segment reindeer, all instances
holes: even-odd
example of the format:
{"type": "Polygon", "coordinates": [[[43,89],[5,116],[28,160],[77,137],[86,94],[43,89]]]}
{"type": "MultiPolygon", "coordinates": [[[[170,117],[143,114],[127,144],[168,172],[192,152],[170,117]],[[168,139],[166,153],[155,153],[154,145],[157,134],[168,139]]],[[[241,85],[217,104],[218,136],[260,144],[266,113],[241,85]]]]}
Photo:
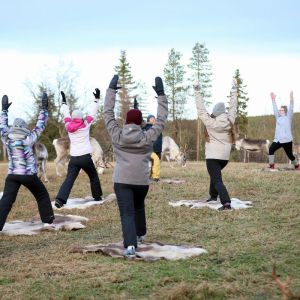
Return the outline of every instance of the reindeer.
{"type": "Polygon", "coordinates": [[[44,177],[44,181],[47,182],[48,182],[48,180],[46,172],[46,166],[48,158],[48,153],[47,149],[45,145],[39,142],[36,142],[33,146],[33,151],[35,155],[37,163],[38,175],[39,179],[40,178],[44,177]]]}
{"type": "Polygon", "coordinates": [[[237,138],[235,143],[235,147],[238,151],[243,150],[244,152],[244,162],[249,162],[249,153],[252,152],[258,152],[262,153],[267,154],[269,150],[269,146],[270,142],[269,140],[257,139],[241,138],[237,138]]]}
{"type": "Polygon", "coordinates": [[[179,148],[179,147],[172,138],[168,136],[164,136],[163,138],[162,149],[162,160],[165,156],[166,159],[169,163],[172,168],[170,161],[175,161],[183,167],[185,167],[187,158],[186,157],[187,148],[186,145],[182,148],[179,148]]]}
{"type": "Polygon", "coordinates": [[[299,161],[300,155],[300,144],[297,143],[293,143],[293,153],[297,160],[298,159],[299,161]]]}
{"type": "MultiPolygon", "coordinates": [[[[60,171],[61,167],[63,169],[66,174],[67,172],[66,165],[69,160],[70,142],[69,138],[68,137],[64,137],[62,138],[54,139],[53,142],[54,147],[56,151],[57,156],[55,160],[54,160],[56,167],[56,172],[57,176],[62,176],[62,173],[60,171]]],[[[91,137],[90,140],[92,148],[92,159],[97,170],[98,174],[103,174],[106,167],[106,165],[104,161],[103,152],[103,151],[100,145],[97,141],[97,140],[91,137]]]]}

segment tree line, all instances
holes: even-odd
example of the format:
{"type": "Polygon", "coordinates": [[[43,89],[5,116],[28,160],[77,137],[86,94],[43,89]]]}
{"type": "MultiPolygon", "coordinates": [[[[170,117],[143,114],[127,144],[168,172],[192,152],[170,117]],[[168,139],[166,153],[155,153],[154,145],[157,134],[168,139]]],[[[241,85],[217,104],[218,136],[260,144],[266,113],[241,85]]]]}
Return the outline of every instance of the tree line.
{"type": "MultiPolygon", "coordinates": [[[[188,146],[191,159],[199,160],[204,158],[203,153],[204,136],[203,131],[203,125],[199,119],[190,121],[186,114],[185,107],[188,98],[192,101],[194,97],[192,85],[194,81],[199,81],[201,88],[201,92],[204,100],[207,105],[211,104],[212,68],[209,57],[209,51],[204,43],[196,42],[192,50],[188,66],[183,65],[181,61],[183,55],[174,49],[171,49],[168,55],[168,59],[163,69],[165,90],[169,103],[169,119],[166,127],[165,134],[170,136],[181,146],[186,145],[188,146]]],[[[62,121],[60,91],[64,90],[71,112],[75,107],[78,108],[78,98],[75,91],[76,74],[69,65],[65,70],[59,71],[56,76],[55,85],[45,81],[41,82],[35,87],[28,85],[28,88],[34,100],[32,111],[29,123],[32,127],[35,124],[39,109],[39,102],[43,91],[47,92],[49,99],[49,119],[48,124],[40,140],[48,148],[50,160],[55,157],[54,148],[52,144],[53,139],[66,136],[66,132],[62,121]]],[[[119,76],[119,82],[122,87],[117,94],[117,101],[116,108],[118,120],[123,124],[128,110],[133,107],[133,102],[136,97],[140,108],[145,119],[149,113],[146,101],[147,97],[147,91],[143,82],[135,80],[131,70],[131,66],[127,58],[126,50],[122,50],[119,59],[118,63],[115,67],[115,71],[119,76]]],[[[238,111],[236,123],[236,130],[240,136],[246,136],[248,131],[247,104],[249,100],[239,69],[233,72],[238,84],[238,111]]],[[[94,125],[92,128],[92,134],[100,143],[105,150],[110,148],[110,140],[105,129],[103,117],[103,97],[100,100],[100,108],[94,125]]]]}

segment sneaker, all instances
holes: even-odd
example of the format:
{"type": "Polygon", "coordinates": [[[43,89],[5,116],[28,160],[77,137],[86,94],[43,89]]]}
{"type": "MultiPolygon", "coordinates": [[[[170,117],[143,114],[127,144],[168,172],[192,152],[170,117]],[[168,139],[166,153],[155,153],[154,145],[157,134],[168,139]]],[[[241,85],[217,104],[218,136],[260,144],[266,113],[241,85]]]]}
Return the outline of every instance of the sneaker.
{"type": "Polygon", "coordinates": [[[52,222],[51,224],[49,223],[43,223],[43,229],[54,229],[55,227],[55,226],[52,222]]]}
{"type": "Polygon", "coordinates": [[[217,209],[220,211],[227,210],[231,210],[232,208],[231,209],[231,204],[230,203],[226,203],[219,208],[217,209]]]}
{"type": "Polygon", "coordinates": [[[269,164],[269,168],[270,170],[274,170],[275,168],[275,164],[269,164]]]}
{"type": "Polygon", "coordinates": [[[137,243],[141,244],[142,243],[144,242],[145,238],[144,236],[137,236],[137,243]]]}
{"type": "Polygon", "coordinates": [[[206,200],[206,202],[217,201],[217,198],[211,197],[210,198],[206,200]]]}
{"type": "Polygon", "coordinates": [[[298,164],[294,166],[294,167],[296,171],[300,171],[300,165],[298,164]]]}
{"type": "Polygon", "coordinates": [[[58,208],[62,208],[64,205],[64,203],[59,199],[55,199],[55,206],[58,208]]]}
{"type": "Polygon", "coordinates": [[[101,195],[99,199],[94,199],[94,201],[103,201],[104,199],[103,195],[102,197],[101,195]]]}
{"type": "Polygon", "coordinates": [[[134,258],[135,256],[135,246],[131,245],[132,246],[128,246],[126,250],[125,248],[123,255],[127,258],[134,258]]]}

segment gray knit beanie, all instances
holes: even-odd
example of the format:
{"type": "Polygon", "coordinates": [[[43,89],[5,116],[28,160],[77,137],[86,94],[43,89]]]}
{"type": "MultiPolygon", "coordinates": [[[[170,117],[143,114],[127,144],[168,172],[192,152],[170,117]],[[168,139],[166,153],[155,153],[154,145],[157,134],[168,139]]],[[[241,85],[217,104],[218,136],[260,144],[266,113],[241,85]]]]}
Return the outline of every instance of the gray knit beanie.
{"type": "Polygon", "coordinates": [[[226,110],[224,102],[220,102],[216,104],[215,105],[213,109],[212,114],[216,117],[226,112],[226,110]]]}
{"type": "Polygon", "coordinates": [[[15,118],[15,119],[13,123],[13,127],[26,128],[28,127],[27,123],[21,118],[15,118]]]}
{"type": "Polygon", "coordinates": [[[72,113],[72,118],[75,119],[75,118],[79,119],[83,119],[83,114],[81,110],[74,110],[72,113]]]}

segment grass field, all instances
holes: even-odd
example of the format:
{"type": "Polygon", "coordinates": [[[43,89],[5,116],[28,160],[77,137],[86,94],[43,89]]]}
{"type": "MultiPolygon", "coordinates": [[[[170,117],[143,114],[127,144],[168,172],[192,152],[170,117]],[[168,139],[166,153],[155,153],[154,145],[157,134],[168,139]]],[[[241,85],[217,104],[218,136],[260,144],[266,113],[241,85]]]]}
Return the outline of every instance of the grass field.
{"type": "MultiPolygon", "coordinates": [[[[82,215],[89,218],[86,229],[73,232],[45,232],[37,236],[0,237],[0,299],[254,299],[258,300],[281,299],[281,294],[271,275],[274,262],[281,280],[285,280],[288,275],[291,279],[290,289],[296,294],[300,292],[300,172],[261,172],[262,164],[230,163],[224,171],[224,180],[232,197],[253,201],[254,209],[218,212],[209,209],[193,210],[186,208],[173,208],[167,204],[172,200],[205,198],[207,194],[209,180],[204,162],[190,164],[185,168],[170,169],[165,163],[162,167],[162,176],[186,179],[186,185],[171,185],[160,183],[151,185],[146,204],[146,209],[148,229],[147,240],[167,243],[196,245],[204,247],[209,253],[192,259],[181,261],[160,261],[151,263],[130,261],[108,257],[98,254],[72,254],[68,252],[72,245],[115,242],[121,240],[121,231],[118,210],[115,202],[89,209],[68,211],[59,213],[82,215]]],[[[37,206],[31,194],[22,187],[8,220],[29,219],[37,214],[37,206]]],[[[90,194],[87,175],[80,174],[70,196],[86,196],[90,194]]],[[[49,163],[48,170],[50,183],[46,185],[53,199],[63,179],[56,177],[53,163],[49,163]]],[[[112,193],[112,170],[110,169],[100,178],[105,194],[112,193]]],[[[6,174],[6,164],[0,164],[0,191],[2,191],[6,174]]]]}

